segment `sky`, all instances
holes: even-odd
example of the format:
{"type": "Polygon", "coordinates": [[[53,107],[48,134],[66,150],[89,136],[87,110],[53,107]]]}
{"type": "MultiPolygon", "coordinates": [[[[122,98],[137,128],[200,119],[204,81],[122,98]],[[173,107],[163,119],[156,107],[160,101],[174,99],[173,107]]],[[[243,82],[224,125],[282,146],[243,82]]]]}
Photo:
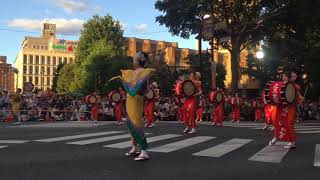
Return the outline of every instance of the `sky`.
{"type": "Polygon", "coordinates": [[[162,14],[153,7],[156,0],[27,0],[16,0],[12,1],[6,0],[1,1],[0,22],[0,54],[8,57],[9,63],[13,63],[17,54],[21,47],[24,36],[40,36],[41,22],[57,23],[58,38],[74,40],[79,38],[79,33],[84,22],[97,14],[101,16],[109,14],[116,20],[120,21],[123,27],[125,37],[134,37],[157,40],[162,40],[172,42],[178,42],[180,48],[187,48],[196,49],[196,41],[193,36],[189,39],[183,39],[170,34],[165,26],[160,26],[155,20],[156,16],[162,14]]]}

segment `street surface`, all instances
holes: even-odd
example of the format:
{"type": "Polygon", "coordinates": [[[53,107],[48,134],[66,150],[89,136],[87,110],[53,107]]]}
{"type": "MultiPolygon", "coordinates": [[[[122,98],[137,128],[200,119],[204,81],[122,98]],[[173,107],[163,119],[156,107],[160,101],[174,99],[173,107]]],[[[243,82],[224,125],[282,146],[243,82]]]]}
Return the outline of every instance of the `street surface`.
{"type": "Polygon", "coordinates": [[[99,122],[97,125],[91,122],[57,122],[51,123],[41,122],[27,123],[18,126],[2,123],[0,125],[0,179],[19,179],[36,180],[40,179],[53,180],[108,179],[123,180],[146,180],[197,179],[201,180],[210,179],[225,180],[229,179],[264,180],[303,179],[307,180],[320,179],[320,122],[312,121],[296,124],[298,141],[296,150],[288,150],[283,148],[284,143],[279,142],[274,146],[267,146],[268,142],[272,137],[272,131],[262,131],[263,123],[243,122],[239,124],[226,122],[224,127],[213,127],[207,122],[203,122],[199,126],[197,135],[189,135],[182,133],[184,126],[175,122],[158,122],[155,128],[147,129],[150,155],[151,159],[146,162],[136,162],[123,156],[130,148],[129,136],[125,125],[120,126],[110,122],[99,122]]]}

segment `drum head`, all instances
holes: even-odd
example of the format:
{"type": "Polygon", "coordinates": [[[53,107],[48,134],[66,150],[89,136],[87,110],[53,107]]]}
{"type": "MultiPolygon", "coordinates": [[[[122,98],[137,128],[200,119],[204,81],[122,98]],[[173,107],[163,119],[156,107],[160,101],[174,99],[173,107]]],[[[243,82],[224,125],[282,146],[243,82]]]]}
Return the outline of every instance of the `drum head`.
{"type": "Polygon", "coordinates": [[[30,82],[26,82],[24,85],[24,90],[30,92],[34,89],[34,85],[30,82]]]}
{"type": "Polygon", "coordinates": [[[195,84],[190,80],[187,80],[183,82],[182,87],[183,93],[188,97],[194,95],[196,90],[195,84]]]}
{"type": "Polygon", "coordinates": [[[111,97],[111,101],[113,101],[115,103],[119,102],[121,98],[121,97],[120,93],[116,92],[115,92],[113,93],[112,93],[111,97]]]}
{"type": "Polygon", "coordinates": [[[288,83],[285,88],[285,97],[287,102],[290,103],[294,103],[296,99],[296,90],[294,84],[290,83],[288,83]]]}
{"type": "Polygon", "coordinates": [[[153,99],[154,97],[154,91],[152,89],[148,89],[148,91],[146,95],[146,98],[149,99],[153,99]]]}
{"type": "Polygon", "coordinates": [[[222,101],[223,99],[223,95],[221,93],[217,93],[216,96],[216,102],[218,102],[218,103],[222,101]]]}
{"type": "Polygon", "coordinates": [[[95,96],[91,95],[90,94],[88,101],[90,102],[88,103],[95,104],[97,102],[97,98],[95,96]]]}

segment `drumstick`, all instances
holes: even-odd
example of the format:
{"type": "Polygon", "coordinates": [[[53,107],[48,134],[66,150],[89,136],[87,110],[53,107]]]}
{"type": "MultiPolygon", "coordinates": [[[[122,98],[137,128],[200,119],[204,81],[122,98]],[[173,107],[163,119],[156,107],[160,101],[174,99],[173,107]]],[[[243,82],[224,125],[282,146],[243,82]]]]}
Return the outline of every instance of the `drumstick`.
{"type": "Polygon", "coordinates": [[[116,77],[111,78],[108,82],[112,81],[116,79],[121,79],[122,80],[124,79],[120,76],[116,76],[116,77]]]}
{"type": "Polygon", "coordinates": [[[308,83],[308,85],[304,93],[303,99],[304,98],[305,98],[307,92],[309,88],[310,83],[309,85],[308,83]]]}

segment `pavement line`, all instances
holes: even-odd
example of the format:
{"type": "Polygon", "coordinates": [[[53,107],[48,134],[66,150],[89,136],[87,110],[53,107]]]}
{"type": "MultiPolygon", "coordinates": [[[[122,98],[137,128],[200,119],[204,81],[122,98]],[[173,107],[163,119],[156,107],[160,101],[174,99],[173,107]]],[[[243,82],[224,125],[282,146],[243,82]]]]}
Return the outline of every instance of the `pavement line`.
{"type": "Polygon", "coordinates": [[[301,131],[306,130],[304,131],[316,130],[320,130],[319,126],[318,128],[295,128],[296,131],[301,131]]]}
{"type": "Polygon", "coordinates": [[[0,140],[0,143],[3,144],[20,144],[25,143],[30,141],[28,140],[0,140]]]}
{"type": "Polygon", "coordinates": [[[195,137],[180,141],[164,145],[149,149],[148,151],[156,152],[160,152],[167,153],[178,150],[194,145],[210,140],[215,138],[216,137],[204,136],[198,136],[196,137],[195,137]]]}
{"type": "Polygon", "coordinates": [[[8,146],[0,146],[0,150],[2,148],[6,148],[8,146]]]}
{"type": "Polygon", "coordinates": [[[275,163],[280,163],[289,150],[290,149],[286,149],[282,146],[284,146],[288,143],[282,142],[281,142],[271,146],[268,145],[261,150],[257,153],[253,155],[253,156],[248,159],[251,161],[266,162],[275,163]]]}
{"type": "Polygon", "coordinates": [[[314,166],[319,167],[320,167],[320,144],[316,144],[315,152],[314,165],[314,166]]]}
{"type": "MultiPolygon", "coordinates": [[[[182,136],[181,135],[171,134],[164,134],[166,135],[161,135],[147,138],[147,142],[150,143],[159,141],[168,139],[178,137],[182,136]]],[[[113,148],[127,148],[132,146],[132,142],[130,141],[124,141],[126,142],[115,143],[117,144],[112,144],[104,146],[104,147],[113,148]]]]}
{"type": "MultiPolygon", "coordinates": [[[[71,142],[66,143],[66,144],[81,145],[85,145],[98,143],[110,141],[122,139],[129,138],[132,136],[129,134],[125,134],[123,135],[119,135],[104,137],[92,139],[79,141],[71,142]]],[[[150,135],[152,133],[146,133],[146,135],[150,135]]]]}
{"type": "Polygon", "coordinates": [[[110,131],[106,132],[95,133],[85,134],[78,135],[66,136],[60,137],[45,139],[36,140],[34,141],[41,142],[55,142],[59,141],[70,140],[82,138],[92,137],[105,135],[109,135],[119,133],[123,133],[123,131],[110,131]]]}
{"type": "Polygon", "coordinates": [[[192,155],[199,156],[216,157],[220,157],[237,149],[247,144],[252,141],[254,140],[250,139],[240,139],[234,138],[236,139],[232,139],[223,143],[210,148],[196,153],[192,155]]]}
{"type": "Polygon", "coordinates": [[[309,134],[320,133],[320,130],[311,130],[309,131],[297,131],[297,133],[302,134],[309,134]]]}

